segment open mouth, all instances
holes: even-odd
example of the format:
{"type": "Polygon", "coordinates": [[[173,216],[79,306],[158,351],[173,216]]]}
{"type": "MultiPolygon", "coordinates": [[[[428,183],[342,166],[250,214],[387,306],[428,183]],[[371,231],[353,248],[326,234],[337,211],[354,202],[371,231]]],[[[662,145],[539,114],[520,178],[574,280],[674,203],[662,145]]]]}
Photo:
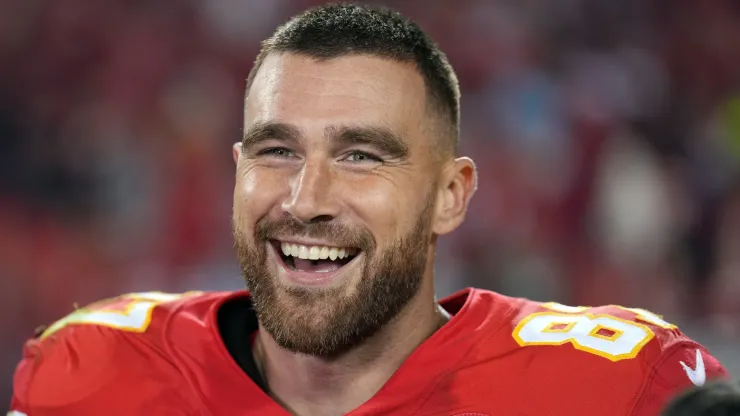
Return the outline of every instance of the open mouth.
{"type": "Polygon", "coordinates": [[[287,268],[294,271],[318,273],[324,273],[333,272],[338,270],[353,260],[360,252],[359,248],[306,245],[273,240],[271,242],[287,268]]]}

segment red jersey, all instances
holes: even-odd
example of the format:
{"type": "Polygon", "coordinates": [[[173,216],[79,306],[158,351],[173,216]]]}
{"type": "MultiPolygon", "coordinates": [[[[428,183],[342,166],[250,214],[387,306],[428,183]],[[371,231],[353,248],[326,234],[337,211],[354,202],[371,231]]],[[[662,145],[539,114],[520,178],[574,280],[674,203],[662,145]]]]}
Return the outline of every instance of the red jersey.
{"type": "MultiPolygon", "coordinates": [[[[702,346],[684,336],[676,327],[648,311],[611,306],[595,307],[574,307],[507,297],[490,291],[467,289],[445,299],[440,304],[454,317],[415,350],[391,378],[371,399],[348,415],[353,416],[378,415],[458,416],[517,415],[657,415],[673,394],[709,379],[728,377],[726,370],[702,346]]],[[[244,370],[225,344],[218,312],[236,301],[250,301],[248,292],[167,294],[155,292],[122,296],[81,309],[51,326],[41,337],[28,342],[14,378],[13,415],[43,416],[80,415],[175,415],[284,416],[288,415],[244,370]]],[[[253,322],[238,325],[245,334],[256,329],[253,310],[247,308],[253,322]]]]}

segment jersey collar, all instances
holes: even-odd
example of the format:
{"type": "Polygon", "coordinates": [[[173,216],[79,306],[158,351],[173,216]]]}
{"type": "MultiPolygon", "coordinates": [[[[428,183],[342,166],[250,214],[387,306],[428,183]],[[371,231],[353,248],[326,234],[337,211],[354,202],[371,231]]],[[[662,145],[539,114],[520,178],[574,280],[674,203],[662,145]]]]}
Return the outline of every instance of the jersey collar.
{"type": "MultiPolygon", "coordinates": [[[[503,303],[495,302],[496,295],[492,292],[467,288],[441,300],[440,304],[453,318],[425,341],[413,352],[379,391],[367,402],[348,414],[354,416],[374,414],[410,414],[423,404],[423,398],[431,394],[440,383],[458,368],[472,349],[484,339],[492,336],[505,320],[501,318],[509,312],[503,303]]],[[[229,351],[218,329],[218,315],[223,306],[231,302],[249,300],[251,295],[246,291],[239,291],[224,297],[212,305],[207,318],[211,341],[204,345],[212,350],[208,353],[209,371],[208,378],[213,380],[204,393],[206,405],[213,409],[218,408],[227,413],[239,408],[259,409],[258,414],[267,416],[288,415],[243,369],[229,351]]],[[[256,329],[246,322],[244,328],[246,336],[256,329]]],[[[250,310],[251,315],[256,323],[256,315],[250,310]]]]}

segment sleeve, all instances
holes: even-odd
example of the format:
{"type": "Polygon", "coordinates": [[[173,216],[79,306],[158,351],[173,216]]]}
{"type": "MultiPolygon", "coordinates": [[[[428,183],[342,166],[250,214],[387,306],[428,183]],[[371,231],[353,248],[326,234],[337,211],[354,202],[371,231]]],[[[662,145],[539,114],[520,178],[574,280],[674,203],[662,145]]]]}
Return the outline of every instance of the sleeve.
{"type": "Polygon", "coordinates": [[[135,342],[107,329],[90,325],[66,329],[58,336],[28,342],[24,349],[24,355],[15,372],[13,380],[13,393],[9,415],[15,416],[120,415],[146,414],[169,415],[190,415],[195,414],[185,393],[187,389],[174,369],[156,353],[147,353],[145,348],[135,342]]]}
{"type": "Polygon", "coordinates": [[[17,367],[13,379],[13,389],[8,416],[28,416],[27,398],[26,395],[30,378],[31,360],[26,356],[28,353],[28,346],[24,350],[24,357],[17,367]]]}
{"type": "Polygon", "coordinates": [[[693,341],[685,341],[672,346],[661,355],[649,371],[648,378],[639,396],[631,414],[635,416],[652,416],[659,415],[667,404],[677,395],[694,386],[699,386],[710,380],[719,379],[729,379],[730,375],[717,359],[711,355],[705,348],[693,341]]]}

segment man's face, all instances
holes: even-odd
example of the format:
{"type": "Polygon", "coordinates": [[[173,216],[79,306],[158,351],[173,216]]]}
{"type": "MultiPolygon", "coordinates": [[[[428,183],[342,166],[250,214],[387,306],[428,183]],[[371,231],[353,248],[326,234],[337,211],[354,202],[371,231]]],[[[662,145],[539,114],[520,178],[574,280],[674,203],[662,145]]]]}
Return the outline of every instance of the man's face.
{"type": "Polygon", "coordinates": [[[435,208],[437,171],[431,155],[434,139],[429,136],[424,82],[413,66],[370,56],[345,56],[322,62],[292,54],[271,54],[265,59],[254,80],[246,101],[245,140],[235,147],[237,165],[233,225],[238,255],[260,322],[280,346],[293,351],[318,355],[334,355],[349,349],[375,333],[401,310],[419,289],[430,253],[431,223],[435,208]]]}

